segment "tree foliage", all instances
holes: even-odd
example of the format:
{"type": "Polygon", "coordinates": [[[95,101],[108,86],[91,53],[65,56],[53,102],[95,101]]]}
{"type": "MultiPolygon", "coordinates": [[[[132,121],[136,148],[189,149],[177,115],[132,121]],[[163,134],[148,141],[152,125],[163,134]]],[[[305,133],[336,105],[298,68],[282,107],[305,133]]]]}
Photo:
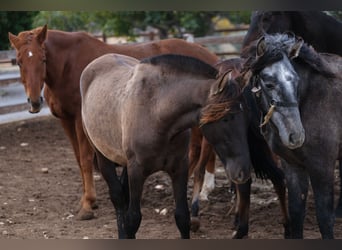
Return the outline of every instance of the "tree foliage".
{"type": "Polygon", "coordinates": [[[212,18],[218,15],[233,19],[236,21],[248,23],[249,21],[250,12],[211,12],[207,11],[203,12],[193,11],[124,11],[117,12],[103,11],[86,12],[78,11],[41,11],[34,19],[34,26],[40,26],[48,23],[49,28],[58,29],[66,31],[72,31],[81,30],[93,33],[100,33],[104,32],[108,35],[123,36],[129,36],[134,37],[136,28],[143,30],[149,26],[158,29],[161,38],[165,38],[170,34],[175,37],[180,37],[184,32],[192,33],[196,36],[203,36],[213,31],[213,25],[212,18]]]}
{"type": "Polygon", "coordinates": [[[31,29],[32,27],[32,21],[35,15],[39,14],[38,13],[37,11],[31,11],[27,12],[23,11],[0,11],[0,50],[6,50],[10,49],[10,45],[8,37],[8,32],[15,34],[19,33],[19,32],[24,30],[31,29]]]}

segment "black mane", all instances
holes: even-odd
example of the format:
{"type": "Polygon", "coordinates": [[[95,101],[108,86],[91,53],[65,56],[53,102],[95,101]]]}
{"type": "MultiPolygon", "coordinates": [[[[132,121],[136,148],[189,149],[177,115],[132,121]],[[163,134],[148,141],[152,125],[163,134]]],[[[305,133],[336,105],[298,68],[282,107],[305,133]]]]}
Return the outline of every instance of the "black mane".
{"type": "Polygon", "coordinates": [[[170,54],[165,54],[163,55],[155,56],[143,59],[140,63],[144,63],[148,64],[157,65],[169,69],[178,73],[189,73],[203,76],[204,77],[214,79],[217,77],[218,73],[217,69],[210,65],[198,59],[191,57],[182,55],[170,54]]]}
{"type": "MultiPolygon", "coordinates": [[[[266,50],[264,54],[260,57],[256,57],[256,46],[257,42],[253,43],[248,47],[248,51],[249,57],[245,65],[255,74],[257,74],[264,68],[268,65],[275,63],[283,58],[283,52],[287,55],[290,48],[296,41],[296,37],[293,36],[286,33],[282,34],[278,33],[271,35],[266,34],[264,35],[266,46],[266,50]]],[[[334,73],[330,69],[328,64],[321,55],[317,52],[310,46],[308,44],[304,43],[301,48],[298,56],[294,59],[298,62],[307,64],[310,68],[319,73],[328,77],[334,76],[334,73]]]]}

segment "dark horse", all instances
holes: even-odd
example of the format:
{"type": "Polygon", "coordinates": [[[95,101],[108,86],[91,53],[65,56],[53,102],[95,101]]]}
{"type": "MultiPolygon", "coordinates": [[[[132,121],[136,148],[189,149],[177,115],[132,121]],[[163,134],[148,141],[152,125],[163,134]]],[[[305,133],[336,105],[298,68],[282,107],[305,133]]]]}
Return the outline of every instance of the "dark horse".
{"type": "Polygon", "coordinates": [[[342,22],[320,11],[256,11],[252,13],[250,27],[243,41],[243,47],[248,46],[253,41],[257,40],[265,33],[269,34],[280,33],[291,31],[296,35],[301,37],[318,51],[332,53],[342,55],[342,50],[341,46],[342,42],[342,34],[340,31],[342,28],[342,22]]]}
{"type": "MultiPolygon", "coordinates": [[[[241,133],[232,133],[232,131],[238,131],[242,130],[246,134],[249,148],[249,153],[253,169],[258,178],[266,179],[270,179],[273,184],[280,203],[283,220],[285,238],[289,237],[289,220],[286,201],[286,189],[284,181],[284,174],[278,166],[276,161],[265,140],[260,133],[259,126],[259,121],[255,122],[257,112],[256,105],[253,98],[250,86],[246,86],[243,91],[240,102],[244,115],[237,120],[236,116],[230,113],[223,117],[220,122],[225,123],[224,128],[220,133],[215,132],[217,129],[217,124],[207,124],[201,128],[207,134],[217,134],[221,140],[235,142],[233,145],[237,145],[236,141],[241,140],[241,133]],[[234,118],[235,122],[230,121],[234,118]]],[[[237,195],[235,211],[234,229],[233,238],[238,239],[244,238],[248,235],[249,227],[249,214],[251,187],[252,180],[250,178],[245,184],[232,184],[235,190],[237,195]]],[[[240,58],[234,58],[220,62],[214,66],[222,73],[232,71],[232,78],[241,81],[240,74],[243,64],[245,60],[240,58]]],[[[192,230],[195,231],[200,227],[200,221],[198,217],[199,209],[199,198],[198,194],[193,196],[191,206],[191,214],[192,230]]],[[[199,169],[194,170],[204,174],[205,166],[203,163],[199,169]]],[[[226,153],[235,148],[228,147],[226,153]]],[[[200,174],[195,172],[195,177],[200,174]]],[[[209,143],[215,143],[209,139],[209,143]]],[[[194,180],[194,190],[196,183],[194,180]]]]}
{"type": "MultiPolygon", "coordinates": [[[[243,48],[246,48],[251,42],[260,38],[265,33],[269,34],[286,32],[289,31],[294,33],[294,34],[303,38],[305,42],[313,46],[316,51],[337,54],[342,56],[342,31],[342,22],[320,11],[256,11],[252,13],[250,27],[243,41],[243,48]]],[[[342,218],[342,189],[341,187],[337,206],[335,212],[337,217],[342,218]]],[[[339,161],[340,183],[342,183],[342,161],[340,158],[339,161]]]]}
{"type": "Polygon", "coordinates": [[[256,101],[262,115],[261,131],[272,150],[282,158],[288,190],[288,202],[290,218],[290,230],[292,238],[303,238],[303,226],[309,181],[310,180],[314,196],[317,219],[322,238],[333,238],[333,228],[335,219],[334,208],[334,175],[335,161],[341,156],[342,150],[341,124],[342,120],[340,102],[342,95],[341,75],[342,63],[341,57],[329,54],[319,54],[311,47],[303,43],[303,40],[287,34],[264,35],[251,50],[251,56],[244,65],[244,71],[251,74],[251,82],[256,101]]]}
{"type": "Polygon", "coordinates": [[[249,179],[250,163],[246,137],[243,130],[236,129],[231,132],[241,136],[237,141],[224,141],[220,136],[220,132],[226,129],[220,119],[228,113],[242,117],[240,98],[241,87],[235,81],[230,78],[230,73],[219,75],[215,68],[195,58],[176,55],[164,55],[145,59],[140,62],[132,57],[116,54],[107,54],[93,61],[86,67],[81,76],[82,117],[85,130],[90,140],[96,149],[99,167],[108,185],[111,199],[116,210],[119,238],[134,238],[141,221],[140,203],[144,182],[148,176],[157,171],[166,171],[171,177],[176,206],[175,219],[182,238],[190,238],[190,218],[187,201],[188,159],[188,147],[191,127],[200,125],[204,127],[209,123],[213,127],[208,134],[204,128],[203,133],[212,144],[225,167],[228,175],[234,183],[243,183],[249,179]],[[120,165],[127,166],[118,178],[115,168],[120,165]],[[228,152],[227,147],[231,148],[228,152]]]}
{"type": "MultiPolygon", "coordinates": [[[[29,112],[34,113],[40,112],[42,105],[41,91],[45,82],[44,95],[45,99],[53,115],[59,118],[66,134],[71,142],[81,173],[83,185],[83,194],[81,200],[81,208],[78,214],[79,219],[90,219],[94,217],[92,208],[96,207],[96,196],[93,178],[93,150],[84,133],[81,120],[81,100],[79,86],[80,75],[85,66],[94,59],[106,53],[118,53],[131,56],[140,59],[155,55],[173,53],[196,57],[211,65],[218,61],[217,56],[197,44],[187,42],[180,39],[168,39],[154,42],[126,45],[108,45],[83,32],[64,32],[56,30],[48,30],[46,25],[35,29],[21,32],[16,36],[9,32],[9,39],[17,54],[17,61],[20,68],[21,78],[30,105],[29,112]]],[[[196,150],[192,150],[192,161],[200,157],[196,150]]]]}

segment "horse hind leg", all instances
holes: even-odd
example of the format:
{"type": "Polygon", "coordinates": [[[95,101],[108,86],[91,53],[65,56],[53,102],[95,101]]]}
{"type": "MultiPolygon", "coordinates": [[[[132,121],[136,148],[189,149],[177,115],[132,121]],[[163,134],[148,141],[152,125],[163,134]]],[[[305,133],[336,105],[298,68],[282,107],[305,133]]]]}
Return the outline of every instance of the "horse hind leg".
{"type": "Polygon", "coordinates": [[[206,170],[209,166],[211,172],[215,172],[215,154],[213,150],[211,145],[202,137],[202,144],[200,156],[197,164],[194,170],[194,183],[192,199],[191,206],[191,231],[195,232],[199,230],[200,226],[200,220],[198,216],[199,212],[199,202],[200,198],[201,194],[200,193],[201,189],[206,188],[205,200],[208,200],[207,196],[209,191],[213,189],[214,184],[214,180],[212,178],[212,184],[208,189],[208,183],[205,183],[206,170]]]}
{"type": "Polygon", "coordinates": [[[127,238],[132,239],[136,239],[136,233],[139,229],[142,218],[141,209],[141,199],[143,190],[144,182],[148,175],[144,175],[143,172],[144,171],[143,167],[136,162],[129,161],[127,170],[128,175],[129,191],[129,204],[125,219],[125,229],[127,236],[127,238]]]}
{"type": "Polygon", "coordinates": [[[118,235],[119,239],[124,239],[128,237],[125,230],[125,222],[126,212],[128,207],[129,195],[128,180],[126,167],[124,167],[119,177],[116,170],[119,166],[109,160],[98,151],[96,149],[96,156],[97,164],[102,175],[107,184],[111,201],[115,209],[116,213],[117,224],[118,230],[118,235]]]}
{"type": "Polygon", "coordinates": [[[199,230],[200,226],[200,220],[198,216],[199,214],[199,195],[203,182],[205,169],[205,165],[200,163],[199,164],[195,169],[194,172],[194,181],[192,198],[191,205],[191,231],[195,232],[199,230]]]}
{"type": "Polygon", "coordinates": [[[210,193],[214,190],[215,186],[215,160],[216,156],[215,152],[211,149],[211,150],[208,162],[207,161],[206,170],[204,176],[204,180],[202,186],[200,197],[201,200],[208,200],[208,197],[210,193]]]}

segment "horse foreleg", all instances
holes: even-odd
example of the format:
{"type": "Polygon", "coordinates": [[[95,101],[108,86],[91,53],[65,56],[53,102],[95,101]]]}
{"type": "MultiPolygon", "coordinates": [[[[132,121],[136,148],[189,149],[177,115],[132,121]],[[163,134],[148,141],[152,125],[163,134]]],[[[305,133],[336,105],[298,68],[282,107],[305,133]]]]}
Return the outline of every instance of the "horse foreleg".
{"type": "Polygon", "coordinates": [[[337,205],[335,212],[336,217],[338,218],[342,218],[342,160],[339,160],[339,172],[340,184],[340,188],[339,197],[337,205]]]}
{"type": "Polygon", "coordinates": [[[97,208],[96,201],[96,196],[94,180],[93,174],[94,166],[93,164],[94,152],[84,132],[82,124],[81,119],[76,120],[76,131],[79,150],[80,160],[80,169],[82,177],[83,185],[83,196],[81,202],[81,209],[79,212],[78,217],[82,220],[91,219],[94,217],[93,208],[97,208]]]}
{"type": "Polygon", "coordinates": [[[290,237],[290,220],[287,207],[286,196],[286,187],[285,183],[283,179],[278,177],[278,178],[271,174],[270,179],[273,185],[277,195],[278,196],[282,214],[283,216],[283,223],[282,221],[284,228],[284,238],[286,238],[286,239],[290,237]]]}
{"type": "Polygon", "coordinates": [[[285,171],[286,181],[288,189],[288,208],[290,219],[290,230],[291,238],[298,239],[303,238],[303,224],[305,215],[305,211],[308,189],[308,178],[307,174],[304,169],[298,167],[288,166],[286,162],[282,160],[282,165],[285,166],[285,171]]]}
{"type": "Polygon", "coordinates": [[[179,163],[177,165],[171,172],[168,172],[172,180],[173,193],[174,195],[176,208],[174,213],[176,224],[180,232],[182,239],[190,239],[190,215],[187,200],[187,192],[188,166],[187,164],[188,162],[186,158],[179,163]]]}
{"type": "Polygon", "coordinates": [[[233,233],[233,239],[241,239],[247,236],[248,236],[249,226],[249,218],[250,200],[250,196],[251,186],[252,180],[250,179],[245,183],[236,185],[237,202],[236,206],[237,206],[234,223],[235,229],[233,233]]]}
{"type": "Polygon", "coordinates": [[[323,239],[333,239],[334,235],[333,231],[335,219],[334,208],[333,204],[334,204],[334,164],[326,164],[320,166],[319,170],[315,169],[312,175],[310,171],[310,179],[314,195],[316,215],[321,235],[323,239]]]}
{"type": "MultiPolygon", "coordinates": [[[[84,149],[82,148],[82,157],[81,155],[81,151],[79,142],[78,137],[79,139],[78,133],[79,135],[78,129],[79,125],[75,124],[75,120],[70,120],[60,119],[63,128],[71,143],[78,164],[80,168],[82,180],[83,189],[82,199],[81,197],[80,205],[81,207],[77,216],[80,220],[85,220],[94,218],[94,214],[92,209],[95,205],[96,198],[95,189],[93,181],[92,170],[92,161],[93,153],[87,153],[83,152],[84,149]],[[91,167],[90,174],[87,175],[88,179],[85,179],[84,170],[89,168],[88,163],[91,167]],[[85,156],[86,154],[87,160],[82,159],[84,154],[85,156]],[[84,166],[85,162],[89,161],[84,166]],[[87,188],[90,186],[92,188],[87,188]]],[[[84,142],[87,144],[89,142],[84,142]]]]}
{"type": "Polygon", "coordinates": [[[98,151],[96,149],[96,158],[99,169],[103,177],[107,184],[109,189],[109,193],[111,201],[116,211],[118,234],[119,239],[123,239],[127,237],[125,229],[125,218],[128,205],[128,189],[127,172],[125,167],[120,176],[118,176],[116,169],[120,167],[109,160],[98,151]]]}
{"type": "Polygon", "coordinates": [[[189,151],[189,168],[188,177],[192,177],[191,176],[196,168],[196,165],[197,167],[201,152],[201,148],[202,138],[203,138],[202,133],[199,128],[195,127],[191,129],[191,133],[189,151]]]}

